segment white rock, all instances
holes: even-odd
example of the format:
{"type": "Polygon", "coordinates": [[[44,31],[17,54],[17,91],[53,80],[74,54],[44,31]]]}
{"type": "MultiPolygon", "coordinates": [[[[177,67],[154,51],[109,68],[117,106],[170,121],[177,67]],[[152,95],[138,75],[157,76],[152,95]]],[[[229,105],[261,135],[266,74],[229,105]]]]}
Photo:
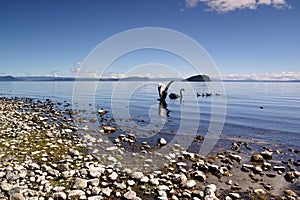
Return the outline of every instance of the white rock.
{"type": "Polygon", "coordinates": [[[167,198],[167,193],[164,191],[158,191],[158,193],[159,197],[157,198],[161,199],[161,197],[167,198]]]}
{"type": "Polygon", "coordinates": [[[239,162],[242,160],[241,156],[233,154],[229,156],[231,157],[230,158],[233,160],[235,160],[239,162]]]}
{"type": "Polygon", "coordinates": [[[149,178],[146,176],[144,176],[139,180],[143,183],[148,183],[149,182],[149,178]]]}
{"type": "Polygon", "coordinates": [[[160,138],[158,142],[158,144],[162,146],[167,144],[167,142],[164,138],[160,138]]]}
{"type": "Polygon", "coordinates": [[[179,167],[183,167],[187,166],[187,163],[183,162],[178,162],[175,164],[179,167]]]}
{"type": "Polygon", "coordinates": [[[57,186],[52,189],[52,190],[56,192],[61,192],[65,190],[65,187],[63,186],[57,186]]]}
{"type": "Polygon", "coordinates": [[[229,196],[235,199],[239,199],[240,198],[240,194],[236,193],[229,193],[229,196]]]}
{"type": "Polygon", "coordinates": [[[131,176],[131,178],[138,180],[139,180],[144,176],[143,172],[134,172],[131,176]]]}
{"type": "Polygon", "coordinates": [[[157,191],[166,191],[171,189],[167,186],[165,185],[164,185],[159,185],[157,189],[159,190],[157,191]]]}
{"type": "Polygon", "coordinates": [[[105,196],[109,197],[111,195],[112,189],[108,188],[106,188],[102,190],[102,192],[105,196]]]}
{"type": "Polygon", "coordinates": [[[161,184],[159,183],[159,179],[157,178],[153,178],[149,180],[151,181],[149,182],[153,185],[159,186],[157,185],[161,184]]]}
{"type": "Polygon", "coordinates": [[[191,188],[195,186],[196,186],[196,181],[194,180],[188,180],[185,184],[185,185],[187,188],[191,188]]]}
{"type": "Polygon", "coordinates": [[[136,199],[136,192],[129,190],[131,191],[129,191],[124,194],[124,198],[129,199],[127,200],[132,200],[136,199]]]}
{"type": "Polygon", "coordinates": [[[266,193],[266,191],[262,189],[254,189],[253,192],[258,195],[265,195],[266,193]]]}
{"type": "Polygon", "coordinates": [[[100,200],[105,199],[101,196],[99,195],[95,196],[88,197],[88,200],[100,200]]]}
{"type": "Polygon", "coordinates": [[[95,167],[96,166],[93,165],[89,166],[89,168],[88,172],[89,170],[89,175],[93,178],[98,178],[100,177],[103,172],[104,174],[105,168],[103,166],[99,166],[95,167]]]}
{"type": "Polygon", "coordinates": [[[214,192],[216,192],[217,187],[216,186],[215,184],[210,184],[205,187],[210,189],[214,192]]]}
{"type": "Polygon", "coordinates": [[[112,172],[109,176],[110,179],[114,181],[117,180],[118,176],[119,175],[115,172],[112,172]]]}
{"type": "Polygon", "coordinates": [[[133,180],[128,180],[127,183],[130,187],[131,186],[135,185],[135,181],[133,180]]]}
{"type": "Polygon", "coordinates": [[[116,146],[113,146],[106,148],[106,151],[110,151],[108,152],[113,151],[119,150],[118,149],[118,147],[116,146]]]}
{"type": "Polygon", "coordinates": [[[71,198],[71,197],[80,196],[85,196],[85,192],[82,190],[72,190],[70,191],[69,192],[68,197],[71,198]]]}

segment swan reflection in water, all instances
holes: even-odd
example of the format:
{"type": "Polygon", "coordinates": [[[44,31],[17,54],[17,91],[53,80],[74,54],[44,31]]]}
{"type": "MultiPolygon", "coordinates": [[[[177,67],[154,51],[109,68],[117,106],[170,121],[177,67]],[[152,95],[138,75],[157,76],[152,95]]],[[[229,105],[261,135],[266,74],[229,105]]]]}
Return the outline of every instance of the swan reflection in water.
{"type": "Polygon", "coordinates": [[[165,116],[169,117],[170,110],[168,108],[167,109],[168,105],[165,100],[161,100],[159,104],[158,110],[158,114],[161,116],[167,115],[165,116]]]}

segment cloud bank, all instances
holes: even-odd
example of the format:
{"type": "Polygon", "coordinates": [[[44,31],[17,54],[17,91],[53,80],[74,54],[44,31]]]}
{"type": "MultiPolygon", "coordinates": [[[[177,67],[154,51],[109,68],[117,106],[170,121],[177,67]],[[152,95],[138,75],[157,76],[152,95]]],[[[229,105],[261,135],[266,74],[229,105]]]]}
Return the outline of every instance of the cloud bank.
{"type": "Polygon", "coordinates": [[[260,6],[272,6],[278,9],[291,8],[291,6],[285,1],[287,0],[185,0],[186,9],[187,8],[193,8],[197,7],[200,3],[206,4],[208,6],[208,10],[220,12],[218,13],[224,13],[232,11],[239,9],[249,9],[254,10],[258,8],[260,6]]]}
{"type": "Polygon", "coordinates": [[[300,80],[300,72],[287,72],[283,71],[281,72],[274,73],[270,73],[256,74],[257,73],[249,74],[230,74],[222,75],[222,79],[225,80],[253,80],[262,81],[264,80],[269,81],[267,80],[276,81],[287,81],[296,80],[300,80]]]}
{"type": "MultiPolygon", "coordinates": [[[[282,72],[264,73],[257,73],[229,74],[225,74],[221,75],[221,79],[224,80],[237,80],[244,81],[242,80],[257,81],[287,81],[300,80],[300,72],[294,72],[280,71],[282,72]]],[[[91,77],[91,73],[87,73],[86,77],[101,78],[117,78],[138,77],[146,77],[155,79],[160,78],[175,78],[182,79],[187,78],[195,74],[184,75],[174,74],[163,74],[143,73],[145,74],[135,73],[125,74],[114,72],[107,72],[102,75],[102,77],[96,76],[94,73],[91,77]]],[[[214,80],[215,80],[219,78],[212,76],[214,75],[208,75],[214,80]]]]}

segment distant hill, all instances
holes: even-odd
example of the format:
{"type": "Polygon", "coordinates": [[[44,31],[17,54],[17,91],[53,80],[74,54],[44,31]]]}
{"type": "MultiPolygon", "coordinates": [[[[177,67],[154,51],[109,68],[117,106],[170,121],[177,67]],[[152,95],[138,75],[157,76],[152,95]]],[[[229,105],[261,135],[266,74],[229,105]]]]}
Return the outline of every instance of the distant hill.
{"type": "Polygon", "coordinates": [[[118,79],[121,81],[147,81],[151,80],[147,77],[140,77],[134,76],[136,77],[130,77],[118,79]]]}
{"type": "Polygon", "coordinates": [[[18,81],[37,82],[41,82],[45,81],[49,82],[56,81],[60,82],[61,81],[120,81],[149,81],[149,78],[145,77],[131,77],[119,79],[120,78],[100,78],[102,79],[96,78],[85,78],[67,77],[60,77],[42,76],[26,76],[22,77],[6,76],[0,76],[0,81],[18,81]]]}
{"type": "Polygon", "coordinates": [[[11,76],[0,76],[0,81],[24,81],[20,78],[18,78],[11,76]]]}
{"type": "Polygon", "coordinates": [[[209,76],[205,75],[194,75],[196,76],[192,76],[184,80],[184,81],[197,82],[211,82],[211,80],[209,76]]]}

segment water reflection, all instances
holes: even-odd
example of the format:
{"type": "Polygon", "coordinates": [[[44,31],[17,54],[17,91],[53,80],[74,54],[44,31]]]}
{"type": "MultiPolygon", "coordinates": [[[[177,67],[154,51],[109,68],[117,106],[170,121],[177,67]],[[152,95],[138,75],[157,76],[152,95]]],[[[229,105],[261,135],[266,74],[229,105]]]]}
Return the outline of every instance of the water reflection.
{"type": "Polygon", "coordinates": [[[161,116],[167,115],[165,116],[169,117],[170,110],[168,108],[167,109],[168,105],[165,100],[160,100],[159,106],[158,109],[158,114],[161,116]]]}

